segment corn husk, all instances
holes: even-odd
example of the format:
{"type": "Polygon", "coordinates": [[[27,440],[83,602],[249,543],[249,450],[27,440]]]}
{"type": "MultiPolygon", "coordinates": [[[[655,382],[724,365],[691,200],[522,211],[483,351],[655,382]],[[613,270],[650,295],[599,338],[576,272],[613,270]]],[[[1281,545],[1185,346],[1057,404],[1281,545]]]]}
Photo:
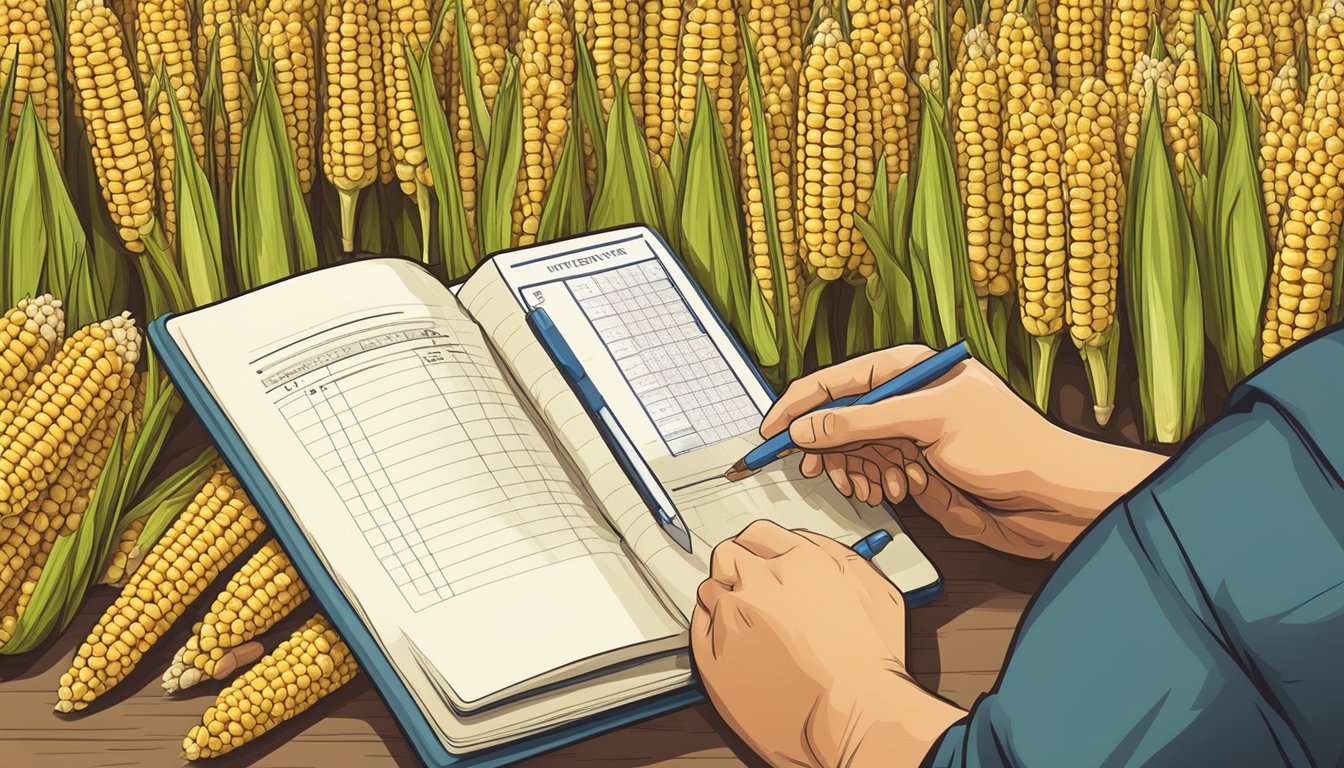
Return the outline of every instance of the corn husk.
{"type": "Polygon", "coordinates": [[[911,277],[914,290],[918,328],[925,343],[936,348],[945,348],[965,337],[974,356],[1002,376],[1007,368],[1003,349],[993,338],[976,299],[970,275],[964,216],[942,100],[934,93],[920,85],[923,114],[920,123],[910,228],[911,277]]]}
{"type": "Polygon", "coordinates": [[[585,193],[584,187],[581,126],[571,116],[568,125],[553,179],[547,192],[538,224],[537,243],[581,234],[585,231],[588,215],[584,201],[585,193]]]}
{"type": "Polygon", "coordinates": [[[87,321],[97,309],[91,289],[87,240],[32,102],[28,101],[23,107],[0,189],[0,253],[5,254],[0,268],[1,302],[12,307],[20,298],[51,292],[65,303],[68,322],[87,321]]]}
{"type": "Polygon", "coordinates": [[[437,244],[431,248],[431,254],[442,254],[443,262],[431,260],[430,269],[443,279],[450,280],[463,277],[470,271],[476,260],[469,232],[457,169],[456,154],[446,117],[440,106],[429,54],[422,54],[408,58],[412,95],[417,111],[427,162],[434,182],[433,195],[436,204],[433,230],[425,234],[426,240],[437,244]]]}
{"type": "MultiPolygon", "coordinates": [[[[145,521],[131,552],[124,570],[123,582],[138,569],[139,564],[181,512],[189,505],[211,472],[219,455],[213,447],[207,447],[192,461],[168,476],[119,517],[113,531],[111,542],[119,541],[123,532],[139,519],[145,521]]],[[[108,555],[106,556],[97,573],[106,575],[108,555]]]]}
{"type": "Polygon", "coordinates": [[[588,183],[590,196],[595,196],[602,183],[605,173],[606,124],[596,81],[595,64],[583,35],[575,34],[574,39],[576,44],[574,94],[576,101],[576,112],[584,129],[585,140],[584,159],[591,158],[594,164],[594,176],[588,183]]]}
{"type": "Polygon", "coordinates": [[[489,133],[485,145],[487,149],[477,195],[477,232],[483,254],[488,255],[510,248],[513,244],[512,215],[522,154],[522,110],[517,58],[509,55],[494,102],[489,133]]]}
{"type": "MultiPolygon", "coordinates": [[[[780,357],[775,335],[774,318],[748,268],[740,218],[741,209],[716,109],[709,91],[702,79],[687,152],[682,211],[683,257],[691,272],[713,303],[726,318],[758,365],[764,368],[778,365],[780,357]]],[[[641,132],[633,127],[627,133],[631,148],[637,148],[647,165],[647,154],[641,132]]],[[[618,175],[618,169],[609,153],[607,181],[618,175]]],[[[629,111],[628,104],[613,108],[613,114],[629,111]]]]}
{"type": "Polygon", "coordinates": [[[638,223],[661,229],[652,168],[642,132],[634,116],[626,86],[621,84],[617,90],[606,128],[605,158],[590,210],[589,229],[597,230],[638,223]]]}
{"type": "Polygon", "coordinates": [[[1211,248],[1200,269],[1204,290],[1205,327],[1220,362],[1224,381],[1229,388],[1255,370],[1262,361],[1260,338],[1264,296],[1270,270],[1270,249],[1255,139],[1259,125],[1237,71],[1234,66],[1229,72],[1228,132],[1213,193],[1210,241],[1211,248]]]}
{"type": "Polygon", "coordinates": [[[867,279],[864,293],[873,313],[873,345],[877,348],[916,341],[914,288],[910,276],[909,253],[909,174],[900,174],[890,195],[884,182],[887,158],[880,157],[874,175],[878,181],[871,200],[869,216],[856,216],[856,226],[874,257],[875,273],[867,279]]]}
{"type": "Polygon", "coordinates": [[[299,187],[297,171],[284,124],[271,66],[268,62],[257,60],[257,100],[243,130],[238,167],[232,189],[235,262],[240,289],[248,290],[317,266],[317,252],[306,204],[299,187]]]}
{"type": "MultiPolygon", "coordinates": [[[[207,176],[197,161],[194,151],[179,151],[174,158],[174,184],[177,221],[177,261],[188,298],[196,307],[223,299],[227,295],[223,249],[214,195],[207,176]]],[[[172,124],[174,145],[183,148],[191,147],[189,135],[173,88],[161,88],[159,97],[168,99],[172,124]]],[[[160,82],[167,82],[167,73],[161,68],[157,76],[160,82]]],[[[146,108],[155,109],[153,103],[146,108]]]]}
{"type": "Polygon", "coordinates": [[[776,371],[774,377],[779,384],[790,381],[802,374],[802,351],[795,334],[787,287],[789,280],[785,267],[774,184],[775,170],[772,163],[763,92],[753,38],[744,13],[738,16],[738,24],[742,38],[748,99],[748,108],[752,136],[759,137],[753,144],[753,152],[762,202],[773,286],[777,286],[774,304],[771,308],[776,336],[775,345],[780,354],[780,370],[776,371]]]}
{"type": "Polygon", "coordinates": [[[29,652],[53,635],[62,632],[76,615],[90,586],[114,541],[112,534],[116,520],[116,490],[123,476],[122,457],[125,421],[116,432],[106,463],[97,480],[79,525],[74,531],[56,539],[25,611],[19,619],[13,635],[0,648],[0,655],[13,655],[29,652]]]}
{"type": "Polygon", "coordinates": [[[1145,105],[1131,172],[1122,245],[1122,267],[1127,311],[1136,357],[1143,426],[1146,439],[1166,443],[1178,442],[1191,433],[1200,416],[1204,363],[1203,309],[1194,239],[1184,200],[1164,143],[1159,94],[1153,92],[1145,105]]]}

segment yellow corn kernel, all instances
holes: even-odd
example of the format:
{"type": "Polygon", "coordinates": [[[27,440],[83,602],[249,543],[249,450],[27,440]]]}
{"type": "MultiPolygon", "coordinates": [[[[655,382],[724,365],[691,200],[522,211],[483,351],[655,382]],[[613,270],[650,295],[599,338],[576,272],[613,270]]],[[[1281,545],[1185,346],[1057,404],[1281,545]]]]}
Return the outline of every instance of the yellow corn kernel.
{"type": "Polygon", "coordinates": [[[702,77],[714,100],[724,132],[730,157],[735,157],[733,128],[738,114],[737,103],[742,66],[739,47],[741,38],[731,0],[687,0],[681,47],[681,66],[679,92],[679,128],[687,135],[693,122],[699,82],[702,77]]]}
{"type": "Polygon", "coordinates": [[[231,473],[221,465],[187,508],[155,546],[79,648],[69,670],[61,677],[56,711],[69,712],[82,709],[128,676],[145,652],[163,635],[215,577],[256,540],[265,528],[259,515],[231,473]]]}
{"type": "Polygon", "coordinates": [[[1099,71],[1103,60],[1104,4],[1101,0],[1057,0],[1054,6],[1054,51],[1056,63],[1054,86],[1065,90],[1078,88],[1084,78],[1095,76],[1099,71]]]}
{"type": "Polygon", "coordinates": [[[1303,115],[1303,98],[1296,61],[1290,57],[1283,65],[1260,100],[1260,110],[1263,122],[1260,139],[1261,181],[1270,242],[1278,242],[1280,218],[1283,205],[1290,191],[1290,180],[1301,135],[1303,115]]]}
{"type": "Polygon", "coordinates": [[[219,694],[215,702],[204,714],[201,724],[194,727],[183,741],[183,755],[190,760],[219,756],[253,740],[285,721],[305,711],[315,703],[353,678],[359,670],[350,650],[323,616],[317,615],[219,694]]]}
{"type": "Polygon", "coordinates": [[[516,243],[522,245],[535,242],[547,193],[559,160],[569,123],[574,64],[571,33],[564,6],[560,0],[531,0],[526,29],[518,45],[521,85],[523,141],[523,161],[520,166],[516,201],[513,213],[516,243]]]}
{"type": "Polygon", "coordinates": [[[1061,173],[1062,146],[1054,113],[1054,100],[1047,85],[1036,83],[1029,90],[1026,111],[1010,115],[1007,142],[1011,149],[1011,183],[1017,204],[1013,209],[1012,228],[1020,315],[1025,329],[1035,337],[1052,336],[1062,329],[1064,320],[1067,224],[1065,214],[1061,173]]]}
{"type": "Polygon", "coordinates": [[[1004,181],[1001,170],[1002,120],[1000,110],[984,108],[984,104],[997,105],[1001,100],[999,73],[988,34],[983,26],[970,29],[963,38],[963,56],[959,68],[954,71],[950,88],[950,98],[959,180],[966,220],[970,273],[978,299],[1011,293],[1014,267],[1008,254],[1003,206],[1004,181]]]}
{"type": "Polygon", "coordinates": [[[680,79],[680,49],[682,33],[683,9],[681,2],[645,3],[643,17],[644,33],[643,52],[644,56],[639,81],[639,94],[634,98],[640,105],[647,143],[655,162],[668,162],[677,131],[680,79]]]}
{"type": "Polygon", "coordinates": [[[178,652],[163,678],[163,688],[170,693],[189,688],[206,679],[219,679],[231,673],[232,651],[273,627],[307,599],[310,594],[294,567],[277,543],[268,541],[233,575],[225,588],[219,593],[205,617],[195,625],[192,635],[178,652]]]}
{"type": "Polygon", "coordinates": [[[800,90],[802,98],[798,127],[797,166],[800,177],[800,220],[803,226],[801,244],[803,260],[821,280],[834,280],[841,276],[854,254],[852,220],[856,195],[856,118],[857,80],[851,47],[842,37],[838,21],[827,17],[817,27],[814,38],[808,47],[802,72],[800,90]]]}
{"type": "Polygon", "coordinates": [[[0,519],[19,514],[48,487],[59,472],[58,463],[65,458],[96,419],[109,399],[130,377],[140,353],[140,335],[128,313],[85,327],[72,336],[55,356],[34,378],[31,394],[15,410],[0,439],[0,519]]]}
{"type": "Polygon", "coordinates": [[[75,0],[68,19],[69,30],[67,66],[73,75],[76,99],[84,122],[103,196],[110,215],[126,248],[133,252],[142,252],[141,232],[152,225],[156,201],[155,186],[152,176],[155,168],[146,123],[144,106],[137,87],[137,76],[123,50],[120,23],[102,0],[75,0]]]}
{"type": "Polygon", "coordinates": [[[0,412],[7,411],[12,404],[26,399],[35,376],[60,346],[64,335],[64,316],[61,302],[47,293],[34,299],[24,298],[0,320],[0,412]]]}
{"type": "Polygon", "coordinates": [[[261,53],[273,62],[276,92],[285,123],[286,133],[295,164],[301,191],[306,195],[311,189],[315,175],[314,158],[314,139],[316,105],[315,38],[304,0],[270,0],[259,25],[261,53]]]}

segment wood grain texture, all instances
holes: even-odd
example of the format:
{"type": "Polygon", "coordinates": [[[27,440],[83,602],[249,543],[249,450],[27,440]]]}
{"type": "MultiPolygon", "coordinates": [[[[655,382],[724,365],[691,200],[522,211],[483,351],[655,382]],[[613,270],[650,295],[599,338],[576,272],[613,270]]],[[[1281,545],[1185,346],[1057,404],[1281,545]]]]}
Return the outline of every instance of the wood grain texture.
{"type": "MultiPolygon", "coordinates": [[[[16,658],[0,658],[0,743],[5,765],[62,768],[183,765],[179,745],[225,683],[202,684],[173,699],[162,694],[159,677],[210,599],[202,598],[157,645],[128,679],[84,713],[63,717],[53,713],[57,683],[81,640],[116,594],[107,587],[90,592],[82,612],[68,631],[37,652],[16,658]]],[[[1020,561],[947,536],[936,523],[916,511],[906,510],[903,521],[943,574],[946,589],[942,598],[911,613],[910,668],[922,683],[964,707],[993,685],[1020,615],[1048,572],[1048,565],[1020,561]]],[[[235,753],[201,764],[221,768],[264,766],[272,768],[377,768],[417,765],[396,724],[366,678],[359,677],[306,713],[235,753]]],[[[762,765],[706,704],[640,723],[528,761],[527,768],[571,766],[702,768],[762,765]]],[[[271,647],[308,614],[298,612],[266,637],[271,647]]]]}

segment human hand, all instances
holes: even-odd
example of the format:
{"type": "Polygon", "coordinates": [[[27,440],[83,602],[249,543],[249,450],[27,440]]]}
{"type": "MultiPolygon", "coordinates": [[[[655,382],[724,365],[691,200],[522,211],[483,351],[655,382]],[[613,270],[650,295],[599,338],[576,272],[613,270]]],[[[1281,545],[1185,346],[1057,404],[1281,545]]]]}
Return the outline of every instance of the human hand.
{"type": "Polygon", "coordinates": [[[1009,389],[1003,381],[976,360],[965,361],[927,388],[870,405],[835,408],[804,416],[819,405],[842,396],[862,394],[935,353],[922,345],[906,345],[868,354],[822,370],[794,382],[765,417],[760,432],[767,438],[788,427],[794,442],[804,451],[802,473],[813,478],[824,472],[841,493],[872,505],[911,498],[952,534],[1009,553],[1032,558],[1057,558],[1100,513],[1154,470],[1165,460],[1159,455],[1093,441],[1057,427],[1009,389]]]}
{"type": "Polygon", "coordinates": [[[905,668],[906,621],[904,600],[894,586],[856,552],[826,537],[806,531],[789,531],[770,521],[756,521],[736,537],[717,545],[711,557],[711,577],[701,584],[691,626],[692,654],[712,703],[736,733],[772,765],[822,768],[918,765],[942,732],[965,713],[919,688],[905,668]]]}

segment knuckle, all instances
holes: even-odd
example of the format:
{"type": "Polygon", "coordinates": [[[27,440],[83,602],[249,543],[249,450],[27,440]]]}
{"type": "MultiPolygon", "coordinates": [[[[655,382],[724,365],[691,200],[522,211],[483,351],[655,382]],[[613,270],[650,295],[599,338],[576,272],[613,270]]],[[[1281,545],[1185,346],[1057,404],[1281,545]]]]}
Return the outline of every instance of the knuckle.
{"type": "Polygon", "coordinates": [[[753,521],[747,525],[739,535],[749,539],[768,532],[773,532],[781,528],[778,524],[773,521],[761,518],[753,521]]]}

